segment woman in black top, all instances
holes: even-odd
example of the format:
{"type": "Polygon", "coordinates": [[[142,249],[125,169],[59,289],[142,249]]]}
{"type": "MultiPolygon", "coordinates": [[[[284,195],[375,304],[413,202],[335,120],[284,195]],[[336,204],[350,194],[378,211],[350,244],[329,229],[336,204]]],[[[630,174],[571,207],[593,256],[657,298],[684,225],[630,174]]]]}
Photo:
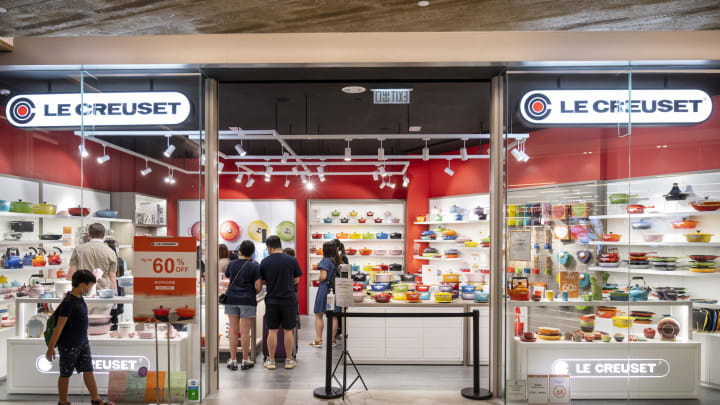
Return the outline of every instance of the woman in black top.
{"type": "Polygon", "coordinates": [[[242,358],[241,370],[245,370],[255,365],[249,358],[250,338],[250,329],[256,317],[256,296],[261,290],[262,286],[258,262],[253,262],[252,257],[255,251],[255,246],[253,242],[246,240],[241,243],[239,258],[229,263],[224,275],[231,281],[226,292],[227,301],[225,305],[225,313],[229,319],[229,336],[230,358],[226,366],[233,371],[238,369],[236,357],[238,338],[238,331],[240,331],[242,358]]]}

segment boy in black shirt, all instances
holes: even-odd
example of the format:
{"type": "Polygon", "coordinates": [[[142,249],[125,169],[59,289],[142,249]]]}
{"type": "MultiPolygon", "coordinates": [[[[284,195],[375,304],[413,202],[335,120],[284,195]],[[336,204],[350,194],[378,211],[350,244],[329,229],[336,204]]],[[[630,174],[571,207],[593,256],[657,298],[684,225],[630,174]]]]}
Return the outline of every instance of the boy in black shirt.
{"type": "Polygon", "coordinates": [[[75,369],[79,373],[83,373],[83,378],[86,386],[91,395],[91,405],[109,405],[113,403],[100,399],[93,372],[92,359],[88,339],[88,312],[86,304],[82,296],[88,293],[96,282],[95,276],[89,270],[77,270],[72,277],[72,289],[64,298],[62,302],[56,310],[57,314],[57,322],[46,353],[47,360],[51,362],[55,359],[55,346],[58,346],[60,367],[60,376],[58,381],[59,399],[58,405],[69,405],[68,394],[69,379],[75,369]]]}

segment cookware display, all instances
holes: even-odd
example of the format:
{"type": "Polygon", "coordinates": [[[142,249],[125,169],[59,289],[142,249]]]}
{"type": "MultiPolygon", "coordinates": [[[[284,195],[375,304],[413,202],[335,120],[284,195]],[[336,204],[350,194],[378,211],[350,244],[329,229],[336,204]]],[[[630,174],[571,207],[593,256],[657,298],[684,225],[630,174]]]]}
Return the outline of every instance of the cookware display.
{"type": "Polygon", "coordinates": [[[372,254],[372,249],[371,249],[364,248],[359,250],[360,255],[367,256],[372,254]]]}
{"type": "Polygon", "coordinates": [[[375,275],[374,280],[377,283],[389,283],[393,281],[395,276],[391,273],[379,273],[375,275]]]}
{"type": "Polygon", "coordinates": [[[684,234],[685,238],[686,238],[687,242],[700,243],[705,243],[710,242],[711,238],[712,238],[713,234],[705,233],[703,233],[699,230],[694,233],[690,233],[684,234]]]}
{"type": "Polygon", "coordinates": [[[98,291],[98,296],[101,298],[113,298],[115,294],[113,289],[101,289],[99,290],[98,291]]]}
{"type": "Polygon", "coordinates": [[[331,212],[331,216],[335,217],[339,217],[341,215],[340,211],[336,210],[334,210],[331,212]]]}
{"type": "Polygon", "coordinates": [[[350,234],[350,239],[354,240],[361,239],[363,235],[358,232],[352,232],[354,233],[350,234]]]}
{"type": "Polygon", "coordinates": [[[611,204],[627,204],[630,200],[632,198],[636,198],[639,196],[637,195],[632,195],[624,193],[617,193],[609,195],[609,199],[611,204]]]}
{"type": "Polygon", "coordinates": [[[0,200],[0,212],[6,212],[10,211],[10,201],[6,200],[0,200]]]}
{"type": "Polygon", "coordinates": [[[367,274],[362,272],[355,272],[357,273],[353,273],[351,277],[352,280],[358,282],[362,282],[367,280],[367,274]]]}
{"type": "Polygon", "coordinates": [[[16,201],[10,202],[10,206],[9,210],[10,212],[23,213],[32,213],[33,206],[34,204],[30,202],[27,202],[20,200],[16,201]]]}
{"type": "Polygon", "coordinates": [[[644,277],[640,276],[632,277],[632,281],[638,280],[642,281],[642,287],[640,284],[636,284],[629,289],[629,301],[647,301],[651,288],[647,286],[646,281],[645,283],[644,277]]]}
{"type": "Polygon", "coordinates": [[[393,224],[397,224],[400,223],[400,218],[394,217],[391,220],[391,221],[393,224]]]}
{"type": "Polygon", "coordinates": [[[161,306],[158,308],[153,309],[154,317],[158,320],[164,322],[168,322],[169,320],[168,315],[169,317],[170,310],[167,308],[163,308],[165,307],[161,306]]]}
{"type": "Polygon", "coordinates": [[[458,258],[460,253],[459,250],[455,249],[448,249],[444,251],[444,253],[446,258],[458,258]]]}
{"type": "Polygon", "coordinates": [[[99,210],[95,212],[95,216],[97,217],[106,218],[117,218],[118,212],[110,209],[102,209],[104,210],[99,210]]]}
{"type": "Polygon", "coordinates": [[[658,332],[662,340],[671,341],[675,341],[680,331],[680,326],[678,322],[674,319],[669,317],[665,317],[658,322],[657,327],[658,332]]]}
{"type": "Polygon", "coordinates": [[[442,235],[443,240],[456,240],[457,238],[457,232],[451,229],[447,229],[443,231],[443,237],[442,235]]]}
{"type": "Polygon", "coordinates": [[[323,219],[323,223],[328,224],[329,224],[333,223],[333,219],[331,217],[327,217],[323,219]]]}
{"type": "Polygon", "coordinates": [[[354,210],[353,210],[349,212],[348,215],[349,216],[353,218],[358,216],[358,212],[354,210]]]}
{"type": "Polygon", "coordinates": [[[362,292],[354,292],[353,295],[353,302],[356,303],[360,303],[364,302],[364,301],[366,294],[362,292]]]}
{"type": "Polygon", "coordinates": [[[530,298],[529,282],[527,277],[514,276],[509,280],[507,282],[507,293],[511,300],[524,301],[528,301],[530,298]]]}
{"type": "Polygon", "coordinates": [[[374,251],[375,255],[379,256],[383,256],[387,254],[387,251],[384,249],[377,249],[374,251]]]}
{"type": "Polygon", "coordinates": [[[61,249],[58,247],[54,247],[52,253],[48,256],[47,260],[49,265],[58,265],[62,264],[62,260],[61,255],[63,253],[61,249]]]}
{"type": "Polygon", "coordinates": [[[349,234],[345,232],[339,232],[335,234],[336,238],[340,240],[349,239],[349,234]]]}
{"type": "Polygon", "coordinates": [[[9,223],[11,232],[21,232],[19,233],[28,232],[33,232],[34,230],[34,222],[32,221],[10,221],[9,223]]]}
{"type": "Polygon", "coordinates": [[[637,221],[633,221],[631,227],[635,230],[644,230],[651,229],[652,225],[651,223],[642,219],[637,221]]]}
{"type": "Polygon", "coordinates": [[[391,299],[392,297],[393,296],[387,293],[381,292],[382,293],[374,294],[372,297],[376,302],[381,303],[388,303],[391,299]]]}
{"type": "Polygon", "coordinates": [[[619,242],[623,236],[619,234],[615,234],[611,232],[607,234],[602,234],[601,237],[602,241],[611,242],[619,242]]]}
{"type": "Polygon", "coordinates": [[[438,255],[438,251],[436,248],[428,247],[424,249],[422,255],[424,257],[434,257],[438,255]]]}
{"type": "Polygon", "coordinates": [[[407,292],[405,293],[406,301],[412,303],[416,303],[421,302],[421,293],[415,292],[407,292]]]}
{"type": "Polygon", "coordinates": [[[390,239],[402,239],[402,234],[398,232],[394,232],[389,235],[390,239]]]}
{"type": "Polygon", "coordinates": [[[323,239],[329,240],[330,239],[334,239],[335,237],[335,236],[332,232],[328,232],[324,234],[323,235],[323,239]]]}
{"type": "Polygon", "coordinates": [[[402,265],[397,263],[392,263],[394,264],[390,264],[388,269],[391,271],[402,271],[402,265]]]}
{"type": "Polygon", "coordinates": [[[45,202],[38,204],[33,204],[32,211],[33,214],[46,215],[55,215],[57,210],[57,206],[52,204],[49,204],[45,202]]]}
{"type": "Polygon", "coordinates": [[[371,233],[367,232],[369,233],[364,233],[362,236],[363,239],[375,239],[375,235],[372,233],[371,233]]]}
{"type": "Polygon", "coordinates": [[[384,232],[379,232],[375,234],[376,239],[389,239],[389,234],[384,232]]]}
{"type": "Polygon", "coordinates": [[[69,207],[68,212],[71,216],[84,216],[82,217],[89,215],[90,211],[88,208],[83,208],[79,206],[77,207],[70,208],[69,207]]]}
{"type": "Polygon", "coordinates": [[[615,327],[622,328],[628,328],[632,327],[635,318],[631,316],[627,316],[623,315],[621,316],[615,316],[612,318],[613,324],[615,327]]]}
{"type": "Polygon", "coordinates": [[[698,221],[685,218],[682,218],[684,219],[672,221],[671,223],[673,228],[676,229],[695,229],[698,223],[698,221]]]}
{"type": "Polygon", "coordinates": [[[444,283],[458,283],[460,278],[460,274],[450,273],[446,273],[442,275],[442,279],[444,283]]]}
{"type": "Polygon", "coordinates": [[[374,283],[370,286],[372,291],[378,292],[382,292],[386,290],[387,288],[387,284],[383,283],[374,283]]]}
{"type": "Polygon", "coordinates": [[[62,237],[62,235],[60,234],[43,234],[39,236],[40,240],[60,240],[62,237]]]}
{"type": "Polygon", "coordinates": [[[340,219],[340,223],[345,224],[349,223],[349,219],[344,217],[340,219]]]}
{"type": "Polygon", "coordinates": [[[628,214],[640,214],[644,213],[644,210],[650,208],[654,208],[654,206],[646,206],[638,204],[633,204],[627,206],[626,210],[628,214]]]}
{"type": "Polygon", "coordinates": [[[693,201],[689,204],[697,211],[703,212],[714,211],[720,209],[720,200],[710,200],[708,196],[703,200],[699,200],[693,201]]]}
{"type": "Polygon", "coordinates": [[[672,201],[685,200],[690,195],[687,193],[685,193],[680,190],[678,183],[673,183],[671,190],[666,194],[662,196],[668,201],[672,201]]]}
{"type": "Polygon", "coordinates": [[[474,296],[475,303],[476,302],[488,302],[489,298],[489,293],[487,293],[480,291],[475,291],[474,296]]]}
{"type": "Polygon", "coordinates": [[[483,207],[482,207],[479,206],[474,208],[473,213],[478,216],[478,220],[485,220],[487,219],[487,215],[483,207]]]}
{"type": "Polygon", "coordinates": [[[10,247],[6,249],[6,253],[3,256],[3,267],[6,269],[18,269],[23,267],[23,260],[20,256],[19,249],[10,247]]]}
{"type": "Polygon", "coordinates": [[[286,242],[291,241],[295,239],[296,233],[295,224],[290,221],[282,221],[277,225],[276,230],[278,236],[281,240],[286,242]]]}
{"type": "Polygon", "coordinates": [[[317,233],[312,233],[311,237],[313,238],[311,239],[322,239],[323,235],[324,234],[319,233],[315,232],[317,233]]]}
{"type": "Polygon", "coordinates": [[[357,219],[358,223],[363,224],[367,222],[367,219],[363,217],[364,218],[361,218],[357,219]]]}
{"type": "Polygon", "coordinates": [[[402,249],[392,249],[388,252],[392,255],[402,255],[403,252],[402,249]]]}
{"type": "Polygon", "coordinates": [[[435,240],[437,236],[435,232],[433,231],[427,230],[429,231],[423,231],[421,234],[421,239],[424,240],[435,240]]]}
{"type": "Polygon", "coordinates": [[[351,256],[355,255],[358,251],[357,249],[351,248],[347,248],[345,252],[346,252],[346,255],[351,256]]]}
{"type": "Polygon", "coordinates": [[[449,292],[436,292],[434,293],[435,301],[438,303],[451,303],[453,298],[453,293],[449,292]]]}
{"type": "Polygon", "coordinates": [[[376,224],[382,223],[383,221],[383,219],[381,218],[375,218],[374,221],[376,224]]]}
{"type": "Polygon", "coordinates": [[[664,238],[664,234],[656,233],[645,233],[647,234],[643,234],[643,240],[646,242],[658,242],[658,243],[662,242],[664,238]]]}

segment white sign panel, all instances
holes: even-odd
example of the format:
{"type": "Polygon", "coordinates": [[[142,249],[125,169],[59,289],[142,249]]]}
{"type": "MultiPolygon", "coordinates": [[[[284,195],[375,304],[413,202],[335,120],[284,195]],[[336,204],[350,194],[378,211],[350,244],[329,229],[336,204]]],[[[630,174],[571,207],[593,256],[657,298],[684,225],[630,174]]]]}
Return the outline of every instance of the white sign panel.
{"type": "Polygon", "coordinates": [[[701,123],[709,118],[713,109],[712,98],[702,90],[690,89],[634,90],[532,90],[523,96],[520,103],[520,111],[524,120],[531,124],[542,125],[612,125],[630,122],[634,125],[652,124],[663,125],[679,124],[684,125],[701,123]]]}
{"type": "MultiPolygon", "coordinates": [[[[112,371],[136,371],[142,367],[151,368],[150,360],[147,357],[139,355],[103,355],[93,354],[91,362],[92,362],[93,368],[95,374],[107,374],[112,371]]],[[[44,354],[37,357],[35,363],[36,370],[41,373],[50,374],[60,374],[59,361],[59,357],[55,358],[52,362],[48,362],[44,354]]]]}
{"type": "Polygon", "coordinates": [[[413,89],[371,89],[373,93],[373,104],[410,104],[410,93],[413,89]]]}
{"type": "Polygon", "coordinates": [[[531,231],[510,231],[510,261],[531,261],[531,231]]]}
{"type": "Polygon", "coordinates": [[[353,284],[353,280],[349,279],[336,278],[335,283],[335,302],[336,306],[343,307],[348,307],[353,305],[353,292],[352,288],[353,284]]]}
{"type": "Polygon", "coordinates": [[[190,102],[184,94],[177,92],[114,92],[108,93],[33,94],[19,95],[11,98],[6,107],[6,115],[10,124],[16,127],[78,127],[82,125],[89,126],[133,126],[156,125],[173,125],[182,123],[188,118],[191,108],[190,102]]]}
{"type": "Polygon", "coordinates": [[[612,377],[621,378],[662,378],[668,375],[670,371],[670,364],[665,359],[557,359],[552,366],[552,372],[567,374],[575,378],[582,377],[601,377],[608,378],[612,377]]]}

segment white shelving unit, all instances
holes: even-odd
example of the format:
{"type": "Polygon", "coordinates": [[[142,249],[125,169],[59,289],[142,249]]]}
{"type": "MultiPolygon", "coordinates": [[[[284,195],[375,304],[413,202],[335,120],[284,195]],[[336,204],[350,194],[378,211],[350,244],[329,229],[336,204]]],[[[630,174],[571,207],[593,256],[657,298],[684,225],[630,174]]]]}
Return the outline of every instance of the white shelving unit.
{"type": "Polygon", "coordinates": [[[419,260],[437,261],[442,262],[467,262],[467,260],[459,257],[460,258],[435,258],[420,256],[413,256],[414,259],[419,260]]]}
{"type": "Polygon", "coordinates": [[[362,223],[340,223],[339,220],[334,220],[336,221],[332,223],[328,223],[320,222],[311,223],[311,226],[316,227],[333,227],[331,228],[340,227],[393,227],[404,226],[404,223],[376,223],[372,222],[362,223]]]}
{"type": "MultiPolygon", "coordinates": [[[[344,243],[360,243],[358,244],[367,243],[382,243],[397,242],[401,243],[405,242],[405,239],[337,239],[344,243]]],[[[310,242],[320,242],[324,243],[333,239],[311,239],[310,242]]]]}
{"type": "Polygon", "coordinates": [[[659,276],[680,277],[716,278],[720,278],[720,272],[708,273],[698,273],[692,272],[686,269],[678,269],[670,271],[655,270],[651,268],[645,269],[630,269],[625,267],[609,268],[594,266],[590,266],[587,270],[614,273],[636,274],[655,275],[659,276]]]}
{"type": "Polygon", "coordinates": [[[464,220],[460,221],[428,221],[414,222],[414,224],[419,225],[445,225],[468,224],[479,224],[488,223],[488,220],[464,220]]]}
{"type": "Polygon", "coordinates": [[[719,215],[720,211],[692,211],[670,212],[651,212],[639,214],[626,214],[594,215],[587,217],[590,219],[633,219],[656,218],[677,218],[713,215],[719,215]]]}
{"type": "MultiPolygon", "coordinates": [[[[404,259],[404,255],[402,254],[400,255],[349,255],[348,258],[351,262],[355,260],[366,259],[385,259],[389,258],[394,259],[404,259]]],[[[312,259],[322,259],[324,256],[316,255],[308,255],[312,259]]]]}
{"type": "Polygon", "coordinates": [[[706,247],[720,247],[720,242],[663,242],[627,241],[614,242],[596,241],[590,241],[586,243],[589,245],[621,246],[619,247],[628,246],[662,246],[703,248],[706,247]]]}

